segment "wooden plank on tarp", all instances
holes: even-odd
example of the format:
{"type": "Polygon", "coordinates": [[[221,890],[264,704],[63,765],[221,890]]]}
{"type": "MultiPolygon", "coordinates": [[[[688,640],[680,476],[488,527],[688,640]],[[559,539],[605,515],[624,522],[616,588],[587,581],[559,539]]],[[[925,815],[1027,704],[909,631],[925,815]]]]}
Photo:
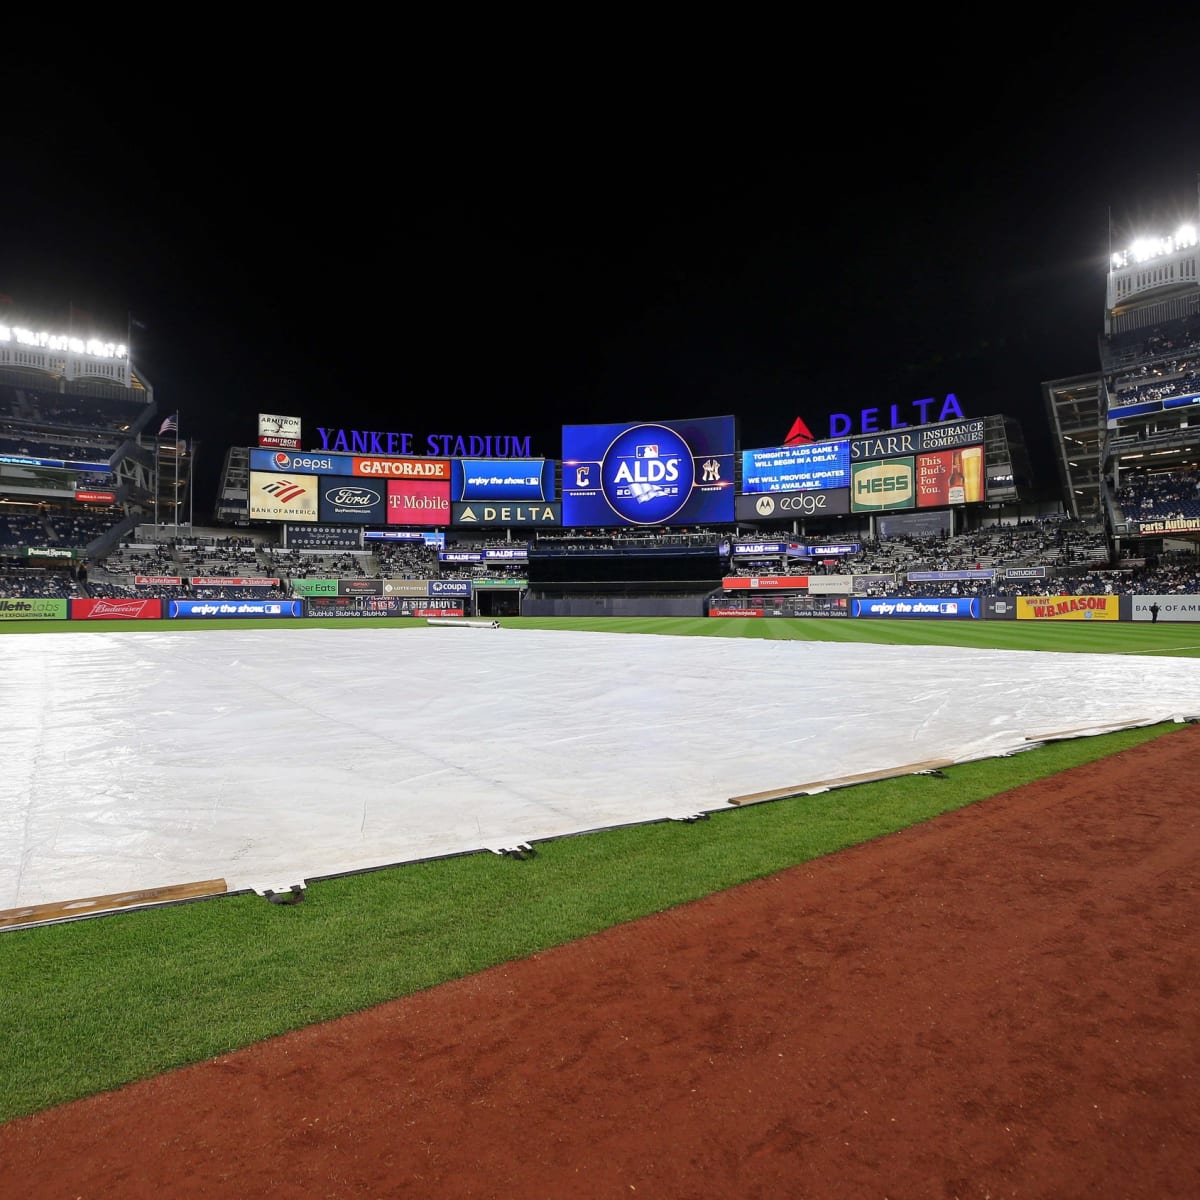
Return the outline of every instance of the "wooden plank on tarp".
{"type": "Polygon", "coordinates": [[[953,759],[931,759],[902,766],[848,775],[728,798],[728,804],[740,806],[859,784],[936,770],[953,765],[953,759]]]}
{"type": "Polygon", "coordinates": [[[75,900],[28,906],[0,911],[0,929],[10,928],[114,911],[143,905],[169,903],[224,894],[227,890],[226,881],[222,878],[175,885],[171,885],[75,900]]]}

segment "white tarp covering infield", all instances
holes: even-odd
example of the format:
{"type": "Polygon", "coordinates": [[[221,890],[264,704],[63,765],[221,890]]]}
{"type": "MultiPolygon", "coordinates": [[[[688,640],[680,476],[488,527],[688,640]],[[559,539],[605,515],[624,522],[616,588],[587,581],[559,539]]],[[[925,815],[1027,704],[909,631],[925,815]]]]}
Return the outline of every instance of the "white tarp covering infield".
{"type": "Polygon", "coordinates": [[[230,891],[285,887],[317,877],[461,852],[499,849],[615,825],[685,817],[728,807],[729,798],[937,759],[960,762],[1012,753],[1059,731],[1090,731],[1194,718],[1200,710],[1196,662],[1188,659],[504,629],[288,628],[9,636],[0,659],[0,910],[220,878],[230,891]]]}

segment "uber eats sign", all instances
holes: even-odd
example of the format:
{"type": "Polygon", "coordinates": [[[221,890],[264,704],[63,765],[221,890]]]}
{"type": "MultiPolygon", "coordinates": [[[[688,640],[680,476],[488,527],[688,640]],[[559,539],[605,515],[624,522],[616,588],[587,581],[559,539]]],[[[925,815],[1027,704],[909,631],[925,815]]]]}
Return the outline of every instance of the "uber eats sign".
{"type": "Polygon", "coordinates": [[[851,463],[851,512],[875,512],[911,508],[915,506],[915,458],[911,456],[871,462],[851,463]]]}

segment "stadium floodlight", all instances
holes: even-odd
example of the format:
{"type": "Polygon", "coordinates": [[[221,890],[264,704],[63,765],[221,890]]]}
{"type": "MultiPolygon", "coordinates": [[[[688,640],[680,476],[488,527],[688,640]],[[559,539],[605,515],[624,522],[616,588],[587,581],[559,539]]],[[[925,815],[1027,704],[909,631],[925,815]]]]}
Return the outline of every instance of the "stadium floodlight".
{"type": "Polygon", "coordinates": [[[97,338],[84,338],[72,335],[58,334],[45,331],[36,331],[25,327],[0,324],[0,343],[11,342],[28,347],[108,359],[128,359],[128,347],[121,343],[103,341],[97,338]]]}
{"type": "Polygon", "coordinates": [[[1126,267],[1133,263],[1142,263],[1157,257],[1194,247],[1198,241],[1197,227],[1190,223],[1185,223],[1178,228],[1174,234],[1161,237],[1143,237],[1135,239],[1127,249],[1112,254],[1112,266],[1117,269],[1126,267]]]}

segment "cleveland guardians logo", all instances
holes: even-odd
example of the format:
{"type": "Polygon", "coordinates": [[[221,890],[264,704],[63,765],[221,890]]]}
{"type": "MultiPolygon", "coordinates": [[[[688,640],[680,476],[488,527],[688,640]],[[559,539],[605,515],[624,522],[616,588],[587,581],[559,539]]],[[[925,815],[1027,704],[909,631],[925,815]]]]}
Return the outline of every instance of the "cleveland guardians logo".
{"type": "Polygon", "coordinates": [[[628,428],[616,437],[606,450],[601,465],[601,488],[606,501],[616,514],[628,523],[648,525],[666,524],[679,512],[689,499],[695,480],[695,464],[690,448],[680,435],[665,425],[645,424],[628,428]]]}

